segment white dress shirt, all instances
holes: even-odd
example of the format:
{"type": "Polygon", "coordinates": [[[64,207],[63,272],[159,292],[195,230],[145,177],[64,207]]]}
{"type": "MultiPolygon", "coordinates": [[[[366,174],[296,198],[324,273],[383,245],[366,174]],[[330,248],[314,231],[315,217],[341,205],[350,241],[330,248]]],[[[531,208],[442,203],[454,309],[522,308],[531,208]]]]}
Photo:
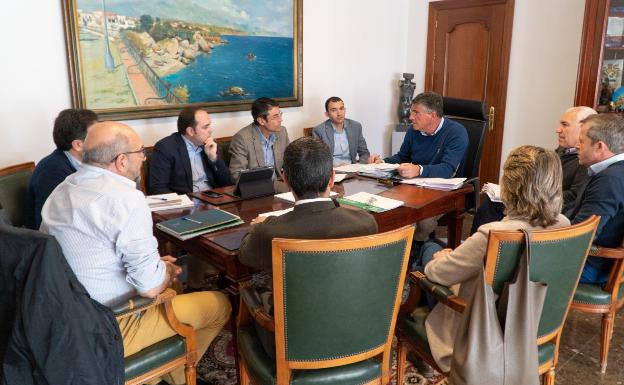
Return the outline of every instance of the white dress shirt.
{"type": "Polygon", "coordinates": [[[135,182],[107,170],[93,166],[84,164],[80,170],[66,178],[52,193],[43,205],[41,230],[56,237],[71,268],[93,299],[105,305],[109,306],[125,300],[140,292],[144,292],[160,285],[165,278],[165,264],[160,259],[157,247],[157,242],[153,234],[151,214],[143,194],[136,189],[135,182]]]}

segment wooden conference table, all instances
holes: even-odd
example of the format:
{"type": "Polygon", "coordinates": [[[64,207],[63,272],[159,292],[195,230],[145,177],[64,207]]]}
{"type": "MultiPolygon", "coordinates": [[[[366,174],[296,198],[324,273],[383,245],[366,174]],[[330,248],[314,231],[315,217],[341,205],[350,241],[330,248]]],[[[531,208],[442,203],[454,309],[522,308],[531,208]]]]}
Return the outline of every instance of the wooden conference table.
{"type": "MultiPolygon", "coordinates": [[[[154,223],[188,214],[194,210],[205,210],[217,208],[230,212],[239,216],[245,221],[244,225],[204,235],[184,241],[182,241],[163,232],[154,227],[154,232],[161,245],[165,240],[193,254],[210,262],[221,272],[221,285],[234,295],[238,295],[238,283],[248,278],[252,271],[238,262],[238,250],[225,248],[219,244],[225,238],[234,239],[234,245],[249,229],[250,223],[258,214],[293,207],[292,203],[269,196],[245,200],[241,200],[216,206],[196,199],[196,205],[193,209],[160,211],[153,213],[154,223]]],[[[335,185],[333,190],[341,196],[353,194],[360,191],[366,191],[405,202],[404,206],[381,213],[372,213],[378,224],[379,232],[389,231],[431,217],[443,214],[448,214],[448,231],[449,247],[456,247],[460,244],[465,204],[465,195],[474,191],[471,185],[452,191],[441,191],[401,184],[389,188],[379,184],[373,179],[362,177],[355,177],[335,185]]],[[[233,186],[214,189],[219,192],[231,192],[233,186]]],[[[359,209],[344,205],[355,210],[359,209]]]]}

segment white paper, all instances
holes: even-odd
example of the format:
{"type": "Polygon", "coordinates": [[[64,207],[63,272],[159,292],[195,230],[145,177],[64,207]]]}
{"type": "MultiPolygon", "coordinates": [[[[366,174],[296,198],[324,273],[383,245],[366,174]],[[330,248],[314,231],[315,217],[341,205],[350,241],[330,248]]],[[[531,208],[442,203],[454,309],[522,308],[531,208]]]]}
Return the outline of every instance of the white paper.
{"type": "MultiPolygon", "coordinates": [[[[274,197],[280,199],[293,203],[295,203],[295,199],[293,193],[291,192],[285,192],[287,193],[283,193],[274,195],[274,197]]],[[[338,193],[331,191],[330,193],[330,197],[334,197],[334,196],[338,195],[338,193]]]]}
{"type": "Polygon", "coordinates": [[[289,208],[287,209],[274,211],[270,212],[262,213],[258,215],[259,217],[278,216],[280,216],[289,212],[293,210],[293,208],[289,208]]]}
{"type": "Polygon", "coordinates": [[[183,194],[170,193],[168,194],[163,194],[146,196],[146,201],[149,207],[151,212],[165,210],[186,208],[193,207],[194,204],[187,195],[183,194]]]}
{"type": "Polygon", "coordinates": [[[500,189],[500,185],[492,183],[486,183],[483,187],[483,192],[485,192],[488,196],[492,202],[502,202],[501,198],[500,189]]]}
{"type": "Polygon", "coordinates": [[[467,178],[414,178],[410,179],[404,179],[400,183],[413,185],[435,189],[438,189],[447,191],[456,189],[461,187],[466,179],[467,178]]]}
{"type": "Polygon", "coordinates": [[[354,173],[359,171],[362,166],[361,164],[355,163],[353,164],[347,164],[340,166],[334,168],[335,171],[345,173],[354,173]]]}
{"type": "Polygon", "coordinates": [[[338,183],[343,181],[347,175],[348,174],[337,174],[339,173],[335,174],[334,182],[337,183],[338,183]]]}
{"type": "Polygon", "coordinates": [[[360,192],[343,198],[362,203],[380,208],[386,210],[390,210],[404,205],[403,201],[393,199],[384,197],[378,195],[365,192],[360,192]]]}

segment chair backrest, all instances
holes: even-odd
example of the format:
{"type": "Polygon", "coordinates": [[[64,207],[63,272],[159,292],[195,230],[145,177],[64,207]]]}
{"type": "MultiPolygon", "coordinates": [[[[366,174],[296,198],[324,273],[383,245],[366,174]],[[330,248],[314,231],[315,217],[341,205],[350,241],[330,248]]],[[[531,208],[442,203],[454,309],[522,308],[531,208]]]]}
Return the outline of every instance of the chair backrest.
{"type": "Polygon", "coordinates": [[[312,136],[313,128],[315,127],[305,127],[303,130],[303,135],[307,137],[312,136]]]}
{"type": "Polygon", "coordinates": [[[146,155],[146,159],[143,163],[141,170],[140,188],[146,196],[148,194],[149,172],[151,160],[153,152],[154,146],[145,147],[146,155]]]}
{"type": "Polygon", "coordinates": [[[35,168],[34,162],[29,162],[0,169],[0,202],[13,226],[20,227],[24,225],[25,198],[26,198],[29,181],[32,174],[35,168]]]}
{"type": "MultiPolygon", "coordinates": [[[[531,237],[530,280],[547,283],[548,288],[538,329],[538,343],[541,344],[551,340],[559,334],[566,317],[600,218],[594,215],[582,222],[573,226],[553,230],[533,231],[531,237]]],[[[524,234],[520,231],[490,231],[485,263],[486,275],[486,280],[493,288],[494,292],[500,293],[505,283],[511,280],[524,247],[524,234]]]]}
{"type": "Polygon", "coordinates": [[[227,167],[228,165],[229,168],[230,158],[231,158],[229,150],[230,144],[232,139],[232,136],[216,138],[215,139],[218,146],[218,150],[224,161],[227,167]]]}
{"type": "Polygon", "coordinates": [[[288,378],[290,369],[307,369],[331,367],[359,361],[382,354],[384,365],[389,364],[391,343],[400,302],[414,228],[407,226],[390,232],[368,236],[330,240],[297,240],[273,239],[273,263],[274,309],[278,379],[288,378]],[[286,373],[280,372],[283,362],[289,368],[286,373]]]}
{"type": "Polygon", "coordinates": [[[486,133],[487,119],[485,108],[485,102],[481,101],[455,98],[449,97],[443,97],[443,105],[444,115],[461,124],[466,128],[469,142],[468,148],[463,163],[463,176],[467,178],[479,177],[479,165],[486,133]]]}

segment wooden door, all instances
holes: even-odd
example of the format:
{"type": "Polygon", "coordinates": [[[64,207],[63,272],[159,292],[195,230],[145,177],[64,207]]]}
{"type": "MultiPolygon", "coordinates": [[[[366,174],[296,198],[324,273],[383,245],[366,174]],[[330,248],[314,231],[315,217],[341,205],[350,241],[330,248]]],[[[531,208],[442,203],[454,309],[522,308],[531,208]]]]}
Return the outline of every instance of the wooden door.
{"type": "Polygon", "coordinates": [[[514,0],[446,0],[429,3],[429,25],[427,43],[427,60],[424,89],[434,91],[444,96],[481,100],[485,100],[491,120],[485,142],[481,160],[480,176],[482,182],[498,182],[503,134],[508,70],[513,19],[514,0]]]}

